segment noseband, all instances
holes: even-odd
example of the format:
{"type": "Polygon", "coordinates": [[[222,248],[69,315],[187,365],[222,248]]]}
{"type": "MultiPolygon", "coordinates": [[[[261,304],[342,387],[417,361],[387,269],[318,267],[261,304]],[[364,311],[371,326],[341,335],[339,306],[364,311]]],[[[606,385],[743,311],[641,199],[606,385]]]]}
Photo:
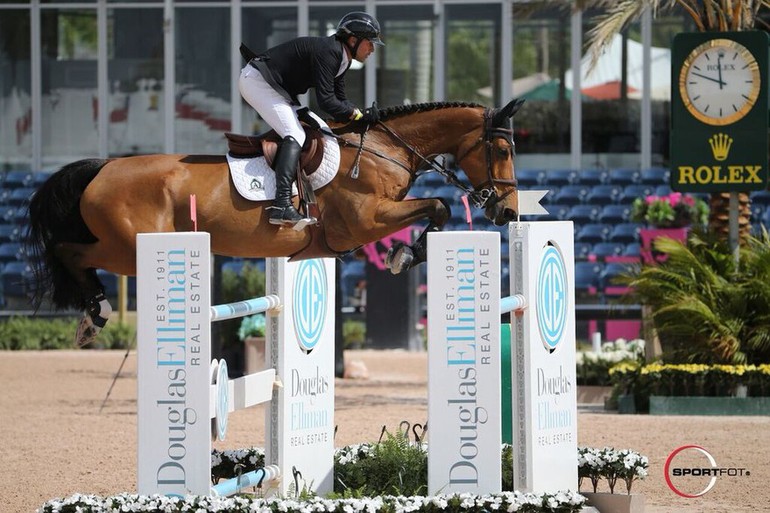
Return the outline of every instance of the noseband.
{"type": "Polygon", "coordinates": [[[484,128],[482,136],[464,153],[455,160],[458,165],[480,144],[484,145],[487,170],[487,181],[475,187],[468,195],[477,208],[488,208],[494,206],[516,190],[518,183],[516,179],[507,179],[495,178],[493,174],[493,143],[496,138],[504,138],[511,146],[512,157],[515,157],[515,144],[513,140],[513,130],[507,127],[493,126],[493,112],[489,109],[484,110],[484,128]],[[496,184],[511,185],[501,196],[497,194],[496,184]]]}

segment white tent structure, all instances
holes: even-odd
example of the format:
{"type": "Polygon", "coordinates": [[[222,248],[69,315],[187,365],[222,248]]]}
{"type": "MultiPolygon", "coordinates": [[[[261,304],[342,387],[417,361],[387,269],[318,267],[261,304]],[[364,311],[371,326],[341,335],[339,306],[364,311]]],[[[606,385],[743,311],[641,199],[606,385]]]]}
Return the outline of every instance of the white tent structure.
{"type": "MultiPolygon", "coordinates": [[[[605,50],[593,70],[589,73],[591,55],[584,55],[581,61],[581,89],[586,89],[604,84],[621,81],[622,49],[622,36],[616,34],[611,43],[605,50]]],[[[651,47],[651,99],[658,101],[668,101],[671,97],[671,51],[667,48],[651,47]]],[[[627,84],[631,90],[629,98],[641,98],[641,93],[643,89],[642,72],[643,58],[643,44],[629,39],[627,43],[627,63],[628,67],[627,84]]],[[[568,69],[564,75],[566,89],[573,89],[572,69],[568,69]]]]}

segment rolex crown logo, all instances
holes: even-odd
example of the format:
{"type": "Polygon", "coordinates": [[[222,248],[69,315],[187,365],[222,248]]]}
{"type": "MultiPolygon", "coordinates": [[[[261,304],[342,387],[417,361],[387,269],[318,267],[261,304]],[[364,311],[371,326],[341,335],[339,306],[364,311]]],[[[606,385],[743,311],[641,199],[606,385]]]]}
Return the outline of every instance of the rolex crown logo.
{"type": "Polygon", "coordinates": [[[718,133],[709,138],[709,143],[711,147],[714,158],[718,161],[723,161],[727,159],[733,140],[731,137],[723,133],[718,133]]]}

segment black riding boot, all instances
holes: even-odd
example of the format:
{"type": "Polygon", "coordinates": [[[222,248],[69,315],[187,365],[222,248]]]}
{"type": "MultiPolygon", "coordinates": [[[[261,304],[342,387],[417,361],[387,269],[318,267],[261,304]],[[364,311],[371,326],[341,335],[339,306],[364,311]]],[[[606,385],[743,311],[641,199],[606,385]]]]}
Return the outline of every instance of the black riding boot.
{"type": "Polygon", "coordinates": [[[296,226],[300,229],[308,224],[312,224],[313,219],[304,218],[292,204],[292,184],[296,178],[298,165],[301,152],[301,146],[293,137],[287,136],[282,141],[273,165],[276,175],[276,191],[274,203],[270,210],[270,216],[269,220],[270,224],[296,226]]]}

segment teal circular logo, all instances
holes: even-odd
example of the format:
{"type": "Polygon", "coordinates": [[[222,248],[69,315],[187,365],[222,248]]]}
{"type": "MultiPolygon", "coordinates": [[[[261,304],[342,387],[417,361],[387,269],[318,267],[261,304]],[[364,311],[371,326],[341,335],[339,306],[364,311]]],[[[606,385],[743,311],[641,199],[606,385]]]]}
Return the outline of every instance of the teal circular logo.
{"type": "Polygon", "coordinates": [[[313,350],[320,339],[323,332],[329,298],[329,294],[326,270],[323,261],[315,259],[301,261],[295,274],[295,280],[293,290],[293,317],[295,333],[301,349],[308,353],[313,350]]]}
{"type": "Polygon", "coordinates": [[[537,282],[536,303],[537,320],[539,329],[544,346],[549,352],[553,352],[561,340],[565,328],[567,317],[567,282],[566,267],[561,254],[558,249],[549,243],[542,254],[537,282]]]}
{"type": "Polygon", "coordinates": [[[218,361],[218,366],[216,372],[216,395],[217,399],[216,406],[216,424],[217,438],[220,440],[225,440],[228,425],[229,407],[229,375],[226,362],[223,359],[218,361]]]}

